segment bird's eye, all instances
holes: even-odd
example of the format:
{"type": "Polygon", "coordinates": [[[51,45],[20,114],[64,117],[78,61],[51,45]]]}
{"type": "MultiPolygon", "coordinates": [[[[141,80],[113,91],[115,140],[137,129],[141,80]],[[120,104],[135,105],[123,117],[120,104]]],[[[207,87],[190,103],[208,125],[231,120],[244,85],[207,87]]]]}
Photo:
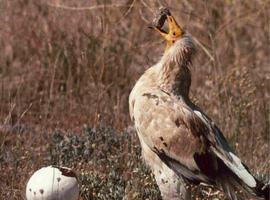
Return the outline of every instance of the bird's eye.
{"type": "Polygon", "coordinates": [[[175,31],[174,33],[173,31],[173,35],[176,35],[175,31]]]}
{"type": "Polygon", "coordinates": [[[175,40],[172,40],[172,43],[175,43],[175,40]]]}

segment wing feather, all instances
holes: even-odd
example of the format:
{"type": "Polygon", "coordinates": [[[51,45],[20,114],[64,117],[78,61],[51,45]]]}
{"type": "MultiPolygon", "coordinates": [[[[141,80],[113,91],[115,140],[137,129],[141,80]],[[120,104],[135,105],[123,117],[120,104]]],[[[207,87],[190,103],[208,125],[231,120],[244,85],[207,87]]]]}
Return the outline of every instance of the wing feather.
{"type": "MultiPolygon", "coordinates": [[[[207,142],[202,135],[204,134],[208,134],[209,130],[201,120],[197,120],[198,118],[194,113],[190,112],[181,99],[176,99],[165,93],[152,91],[151,93],[144,93],[140,96],[136,96],[136,101],[134,105],[134,118],[136,127],[140,136],[149,147],[161,157],[163,161],[176,171],[184,173],[186,170],[186,176],[190,179],[196,179],[201,181],[210,182],[209,178],[201,172],[201,169],[196,162],[193,155],[201,155],[208,154],[207,149],[207,142]]],[[[209,168],[214,168],[213,163],[209,163],[209,168]]]]}
{"type": "Polygon", "coordinates": [[[136,127],[141,137],[148,146],[170,167],[177,173],[183,175],[189,180],[211,182],[211,178],[215,176],[218,170],[217,159],[219,159],[243,181],[251,187],[256,187],[256,181],[246,168],[242,164],[240,160],[229,146],[226,140],[216,125],[212,123],[210,119],[195,106],[181,98],[170,95],[159,90],[152,90],[151,93],[144,93],[140,96],[137,96],[134,105],[134,118],[136,127]]]}

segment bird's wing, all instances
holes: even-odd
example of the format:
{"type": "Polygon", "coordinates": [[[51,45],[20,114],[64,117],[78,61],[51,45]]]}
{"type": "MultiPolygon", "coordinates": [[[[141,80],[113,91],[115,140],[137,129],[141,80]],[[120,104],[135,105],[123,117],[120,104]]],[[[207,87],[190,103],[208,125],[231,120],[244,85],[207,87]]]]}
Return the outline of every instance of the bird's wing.
{"type": "Polygon", "coordinates": [[[210,181],[208,177],[201,172],[201,168],[194,158],[196,156],[202,155],[209,165],[204,168],[215,169],[215,164],[213,158],[207,151],[207,142],[202,135],[208,133],[208,129],[201,120],[194,120],[198,118],[197,116],[188,110],[184,102],[169,95],[161,91],[156,91],[146,92],[136,96],[134,101],[133,116],[136,128],[140,137],[154,152],[158,154],[163,161],[177,173],[182,175],[190,180],[207,182],[210,181]]]}
{"type": "Polygon", "coordinates": [[[150,92],[143,92],[135,98],[134,102],[133,115],[136,128],[142,139],[163,161],[177,173],[182,175],[190,180],[197,181],[211,181],[211,177],[214,177],[218,169],[217,162],[217,157],[240,178],[251,187],[254,186],[254,179],[243,165],[240,160],[231,150],[222,134],[215,125],[212,124],[208,117],[204,115],[201,111],[195,109],[185,103],[182,99],[168,94],[159,90],[153,90],[150,92]]]}
{"type": "Polygon", "coordinates": [[[192,112],[195,113],[208,128],[210,134],[206,135],[206,137],[210,142],[210,149],[231,171],[234,174],[243,182],[248,186],[252,188],[258,187],[257,186],[257,181],[251,174],[248,169],[237,156],[231,148],[219,128],[212,122],[210,118],[205,115],[200,109],[195,106],[190,106],[192,112]]]}

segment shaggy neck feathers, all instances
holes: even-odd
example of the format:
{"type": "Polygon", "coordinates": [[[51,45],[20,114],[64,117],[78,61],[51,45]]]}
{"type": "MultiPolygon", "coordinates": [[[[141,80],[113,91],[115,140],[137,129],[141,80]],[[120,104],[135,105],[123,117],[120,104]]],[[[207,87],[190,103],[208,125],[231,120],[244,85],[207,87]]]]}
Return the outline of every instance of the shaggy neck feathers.
{"type": "Polygon", "coordinates": [[[192,56],[195,52],[195,47],[192,40],[190,36],[186,35],[178,41],[166,51],[161,60],[161,66],[160,64],[158,83],[161,88],[166,91],[173,94],[188,97],[189,93],[189,89],[191,84],[191,73],[189,67],[191,64],[191,60],[192,56]]]}

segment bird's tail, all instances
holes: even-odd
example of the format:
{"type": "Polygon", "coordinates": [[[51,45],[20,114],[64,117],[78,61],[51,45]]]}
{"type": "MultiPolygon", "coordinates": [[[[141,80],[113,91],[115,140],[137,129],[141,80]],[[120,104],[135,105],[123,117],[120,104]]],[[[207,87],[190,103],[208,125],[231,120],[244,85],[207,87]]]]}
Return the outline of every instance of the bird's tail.
{"type": "Polygon", "coordinates": [[[228,176],[222,175],[222,176],[217,178],[216,181],[218,187],[223,190],[223,191],[230,200],[243,200],[243,198],[234,191],[237,191],[238,187],[237,188],[238,183],[230,176],[228,176]]]}
{"type": "Polygon", "coordinates": [[[270,196],[269,198],[270,194],[270,183],[266,184],[261,188],[261,191],[264,196],[265,200],[269,200],[270,196]]]}
{"type": "Polygon", "coordinates": [[[258,181],[258,186],[255,188],[253,188],[249,187],[238,180],[237,180],[232,177],[228,176],[223,176],[218,179],[217,178],[217,183],[218,187],[222,189],[225,193],[229,199],[234,200],[245,200],[249,198],[247,197],[251,197],[262,200],[269,200],[269,195],[270,191],[269,189],[269,185],[265,185],[259,182],[258,181]]]}
{"type": "Polygon", "coordinates": [[[269,196],[270,190],[269,191],[270,185],[269,184],[265,184],[258,180],[253,176],[251,174],[248,170],[248,169],[245,165],[245,169],[249,174],[256,182],[255,187],[252,187],[246,183],[245,177],[242,177],[238,175],[221,161],[220,165],[219,165],[221,172],[221,176],[216,179],[217,186],[223,190],[225,192],[229,199],[234,200],[243,200],[247,199],[252,196],[254,198],[262,200],[269,200],[269,196]]]}

